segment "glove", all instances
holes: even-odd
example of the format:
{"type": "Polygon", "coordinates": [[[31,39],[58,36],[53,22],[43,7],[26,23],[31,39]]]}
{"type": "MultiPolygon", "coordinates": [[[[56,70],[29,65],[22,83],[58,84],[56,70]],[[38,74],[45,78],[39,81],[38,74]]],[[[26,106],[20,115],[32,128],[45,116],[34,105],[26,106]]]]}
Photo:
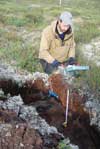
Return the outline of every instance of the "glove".
{"type": "Polygon", "coordinates": [[[58,67],[60,64],[60,62],[56,60],[55,60],[50,64],[54,67],[58,67]]]}
{"type": "Polygon", "coordinates": [[[72,65],[76,64],[76,61],[74,57],[70,57],[68,60],[68,65],[72,65]]]}

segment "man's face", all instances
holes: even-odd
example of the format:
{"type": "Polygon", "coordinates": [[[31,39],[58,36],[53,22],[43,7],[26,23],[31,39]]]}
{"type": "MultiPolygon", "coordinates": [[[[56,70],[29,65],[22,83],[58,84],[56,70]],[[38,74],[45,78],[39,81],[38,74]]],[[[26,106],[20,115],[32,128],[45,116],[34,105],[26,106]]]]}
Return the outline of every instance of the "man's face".
{"type": "Polygon", "coordinates": [[[58,24],[61,31],[61,32],[65,32],[69,29],[70,25],[67,25],[62,22],[61,23],[60,19],[58,24]]]}

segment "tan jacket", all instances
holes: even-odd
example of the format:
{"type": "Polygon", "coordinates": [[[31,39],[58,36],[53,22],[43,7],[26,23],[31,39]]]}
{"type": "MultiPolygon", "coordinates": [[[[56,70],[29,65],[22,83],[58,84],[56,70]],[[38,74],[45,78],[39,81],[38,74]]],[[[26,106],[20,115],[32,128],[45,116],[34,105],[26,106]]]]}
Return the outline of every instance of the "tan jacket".
{"type": "Polygon", "coordinates": [[[75,57],[75,45],[73,33],[72,31],[70,34],[66,34],[63,43],[62,41],[59,37],[57,33],[55,31],[57,21],[54,22],[52,22],[52,24],[47,27],[43,30],[41,40],[39,54],[39,58],[42,59],[46,60],[48,63],[52,63],[55,59],[59,61],[59,62],[63,62],[67,60],[70,57],[75,57]]]}

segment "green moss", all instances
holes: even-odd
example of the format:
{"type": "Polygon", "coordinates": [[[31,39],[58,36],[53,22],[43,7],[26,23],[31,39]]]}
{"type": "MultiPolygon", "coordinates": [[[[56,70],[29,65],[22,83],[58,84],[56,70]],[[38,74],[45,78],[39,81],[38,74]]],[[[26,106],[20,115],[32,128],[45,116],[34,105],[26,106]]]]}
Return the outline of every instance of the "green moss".
{"type": "Polygon", "coordinates": [[[100,30],[98,29],[96,24],[88,22],[85,22],[85,23],[81,25],[77,25],[77,30],[75,32],[75,39],[76,43],[80,43],[79,42],[83,43],[87,43],[91,41],[91,39],[92,39],[100,35],[100,30]]]}

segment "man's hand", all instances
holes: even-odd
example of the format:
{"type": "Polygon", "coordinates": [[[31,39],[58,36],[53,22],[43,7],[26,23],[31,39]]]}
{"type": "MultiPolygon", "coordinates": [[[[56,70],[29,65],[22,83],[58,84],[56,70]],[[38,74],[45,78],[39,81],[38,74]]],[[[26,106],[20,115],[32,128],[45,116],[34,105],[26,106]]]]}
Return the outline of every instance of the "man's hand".
{"type": "Polygon", "coordinates": [[[74,57],[70,57],[68,60],[68,65],[72,65],[76,64],[76,61],[74,57]]]}
{"type": "Polygon", "coordinates": [[[58,67],[60,64],[60,62],[56,60],[55,60],[50,64],[54,67],[58,67]]]}

